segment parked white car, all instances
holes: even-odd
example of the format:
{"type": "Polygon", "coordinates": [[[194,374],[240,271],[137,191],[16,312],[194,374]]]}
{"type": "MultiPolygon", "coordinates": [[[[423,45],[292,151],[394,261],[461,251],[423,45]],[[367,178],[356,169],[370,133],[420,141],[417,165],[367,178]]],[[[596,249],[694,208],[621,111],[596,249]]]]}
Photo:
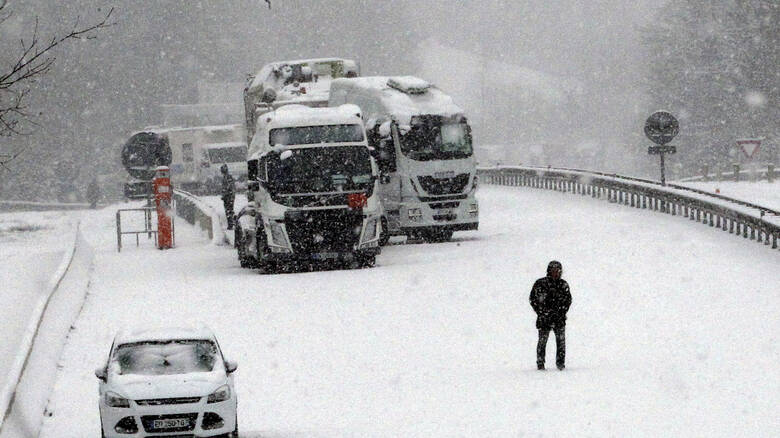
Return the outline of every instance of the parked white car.
{"type": "Polygon", "coordinates": [[[225,360],[215,336],[207,327],[123,331],[116,336],[105,365],[94,371],[99,381],[99,407],[103,437],[152,437],[156,436],[177,437],[237,437],[237,403],[233,373],[238,365],[234,362],[225,360]]]}

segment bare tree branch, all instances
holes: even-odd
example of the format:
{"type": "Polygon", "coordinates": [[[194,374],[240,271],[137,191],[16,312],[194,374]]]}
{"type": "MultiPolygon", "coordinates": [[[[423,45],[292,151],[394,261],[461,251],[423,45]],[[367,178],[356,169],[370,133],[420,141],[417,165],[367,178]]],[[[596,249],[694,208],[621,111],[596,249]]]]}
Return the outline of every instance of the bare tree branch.
{"type": "MultiPolygon", "coordinates": [[[[62,36],[53,36],[45,41],[41,41],[39,33],[39,23],[36,17],[32,34],[28,40],[20,39],[20,54],[15,61],[7,71],[0,71],[0,136],[21,135],[25,133],[18,127],[22,121],[35,124],[25,106],[25,99],[29,94],[31,85],[36,79],[50,71],[56,59],[52,54],[54,49],[68,40],[94,39],[96,31],[110,27],[117,23],[110,21],[115,8],[111,8],[105,16],[97,23],[84,27],[80,27],[81,18],[77,17],[73,26],[69,32],[62,36]]],[[[7,5],[7,0],[0,0],[0,24],[9,17],[10,13],[3,12],[7,5]]],[[[0,160],[0,165],[4,165],[18,156],[18,154],[4,155],[0,160]]]]}

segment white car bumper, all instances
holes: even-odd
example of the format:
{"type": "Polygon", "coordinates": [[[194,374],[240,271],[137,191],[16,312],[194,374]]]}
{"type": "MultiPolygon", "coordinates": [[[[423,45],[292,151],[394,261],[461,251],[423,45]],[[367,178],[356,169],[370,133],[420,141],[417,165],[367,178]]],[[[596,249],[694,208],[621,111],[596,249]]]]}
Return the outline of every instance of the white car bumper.
{"type": "MultiPolygon", "coordinates": [[[[170,436],[201,437],[210,437],[228,434],[236,429],[237,405],[235,394],[232,394],[230,399],[216,403],[207,403],[206,395],[193,402],[172,404],[145,404],[141,401],[130,401],[130,408],[116,408],[107,406],[101,398],[100,405],[100,412],[102,429],[106,438],[170,436]]],[[[156,399],[160,400],[174,400],[172,399],[156,399]]]]}

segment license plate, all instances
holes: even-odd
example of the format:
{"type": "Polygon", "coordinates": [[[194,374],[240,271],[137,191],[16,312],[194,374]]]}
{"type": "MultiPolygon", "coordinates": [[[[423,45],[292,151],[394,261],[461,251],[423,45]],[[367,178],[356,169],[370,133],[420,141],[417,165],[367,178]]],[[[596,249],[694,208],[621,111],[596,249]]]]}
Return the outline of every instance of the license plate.
{"type": "Polygon", "coordinates": [[[453,214],[453,210],[451,209],[441,209],[437,211],[438,215],[444,215],[448,216],[453,214]]]}
{"type": "Polygon", "coordinates": [[[156,429],[181,428],[189,427],[189,419],[185,418],[179,419],[159,419],[153,421],[153,427],[156,429]]]}

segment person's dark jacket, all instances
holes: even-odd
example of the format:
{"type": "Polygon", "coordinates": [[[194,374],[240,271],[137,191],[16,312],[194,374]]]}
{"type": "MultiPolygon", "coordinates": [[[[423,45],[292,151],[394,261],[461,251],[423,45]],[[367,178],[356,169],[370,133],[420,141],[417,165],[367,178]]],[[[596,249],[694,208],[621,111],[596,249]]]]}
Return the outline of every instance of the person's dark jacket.
{"type": "Polygon", "coordinates": [[[550,277],[545,277],[537,280],[534,284],[529,298],[531,306],[537,314],[537,320],[536,325],[539,329],[565,326],[566,320],[566,314],[571,304],[572,299],[568,284],[564,279],[554,279],[550,277]]]}
{"type": "Polygon", "coordinates": [[[222,199],[231,199],[235,197],[235,180],[229,172],[223,173],[222,182],[221,195],[222,199]]]}

